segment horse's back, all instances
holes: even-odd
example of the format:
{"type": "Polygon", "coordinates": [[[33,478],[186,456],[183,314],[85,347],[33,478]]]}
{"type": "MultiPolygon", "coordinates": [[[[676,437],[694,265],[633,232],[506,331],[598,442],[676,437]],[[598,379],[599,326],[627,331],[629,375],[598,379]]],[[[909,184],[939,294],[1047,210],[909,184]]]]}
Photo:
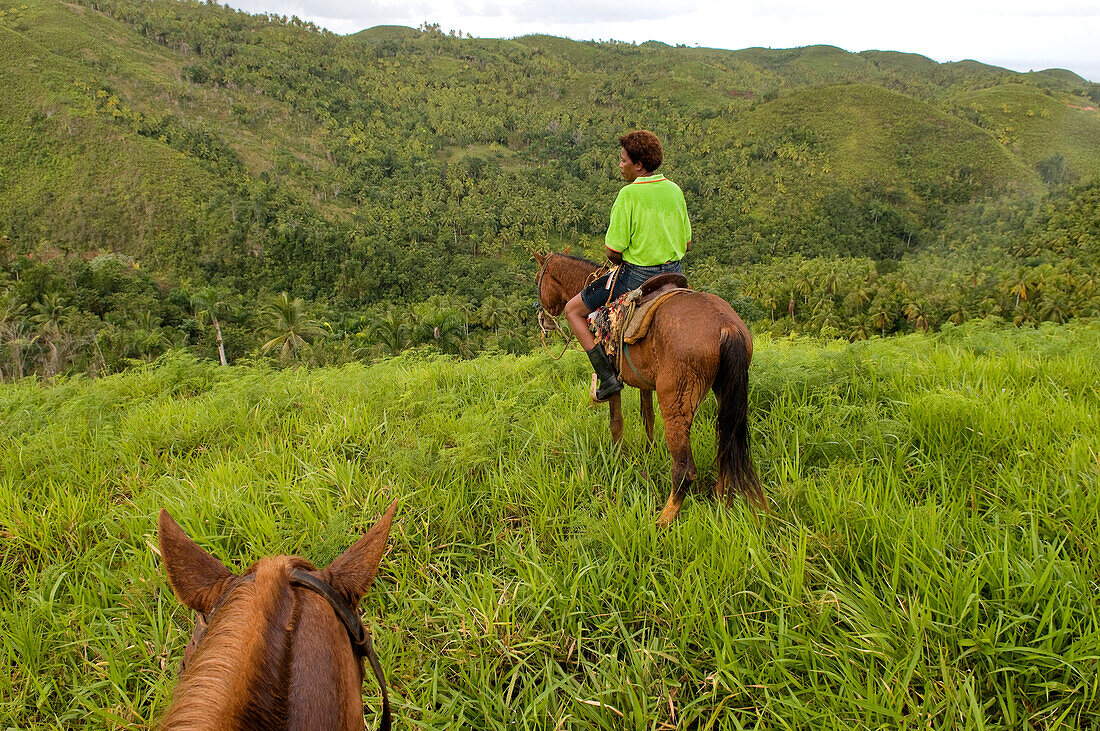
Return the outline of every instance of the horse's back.
{"type": "Polygon", "coordinates": [[[751,359],[752,345],[751,334],[738,314],[731,305],[719,296],[704,292],[692,292],[675,295],[668,300],[654,316],[654,321],[651,326],[651,334],[657,336],[666,346],[685,354],[716,354],[725,340],[732,337],[740,337],[751,359]]]}

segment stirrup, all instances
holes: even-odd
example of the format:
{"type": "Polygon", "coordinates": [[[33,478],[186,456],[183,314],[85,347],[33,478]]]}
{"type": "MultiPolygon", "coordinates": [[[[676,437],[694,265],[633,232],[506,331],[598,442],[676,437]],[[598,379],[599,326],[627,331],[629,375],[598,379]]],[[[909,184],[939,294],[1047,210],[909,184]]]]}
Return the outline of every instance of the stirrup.
{"type": "Polygon", "coordinates": [[[620,387],[609,393],[603,398],[598,398],[599,382],[599,377],[594,372],[592,375],[590,389],[590,398],[595,403],[605,403],[610,400],[613,396],[621,392],[625,386],[620,379],[615,379],[620,387]]]}

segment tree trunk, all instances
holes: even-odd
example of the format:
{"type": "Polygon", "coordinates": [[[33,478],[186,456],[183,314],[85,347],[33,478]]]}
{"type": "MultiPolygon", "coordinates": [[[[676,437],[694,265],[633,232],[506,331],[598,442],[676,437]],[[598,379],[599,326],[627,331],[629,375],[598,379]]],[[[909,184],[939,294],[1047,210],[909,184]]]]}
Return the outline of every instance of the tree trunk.
{"type": "Polygon", "coordinates": [[[216,318],[212,318],[216,330],[220,362],[222,366],[226,366],[227,364],[224,348],[223,340],[219,322],[216,318]]]}

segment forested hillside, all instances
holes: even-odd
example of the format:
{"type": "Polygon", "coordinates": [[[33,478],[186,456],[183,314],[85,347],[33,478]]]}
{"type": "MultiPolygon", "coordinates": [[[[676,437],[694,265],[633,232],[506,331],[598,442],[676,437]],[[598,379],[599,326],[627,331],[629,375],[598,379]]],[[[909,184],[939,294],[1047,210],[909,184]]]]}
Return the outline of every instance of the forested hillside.
{"type": "Polygon", "coordinates": [[[598,257],[617,180],[617,136],[633,128],[651,128],[666,141],[665,172],[684,188],[697,242],[686,264],[695,284],[728,297],[754,327],[864,338],[990,315],[1022,324],[1097,315],[1100,88],[1063,69],[1021,74],[973,62],[939,64],[924,57],[884,50],[852,54],[830,46],[739,50],[580,42],[543,35],[504,40],[469,38],[428,25],[418,29],[380,27],[341,37],[294,18],[250,14],[199,2],[0,0],[0,376],[111,371],[181,344],[214,358],[221,339],[228,360],[261,354],[329,363],[422,345],[454,353],[529,349],[534,267],[526,247],[563,249],[598,257]]]}

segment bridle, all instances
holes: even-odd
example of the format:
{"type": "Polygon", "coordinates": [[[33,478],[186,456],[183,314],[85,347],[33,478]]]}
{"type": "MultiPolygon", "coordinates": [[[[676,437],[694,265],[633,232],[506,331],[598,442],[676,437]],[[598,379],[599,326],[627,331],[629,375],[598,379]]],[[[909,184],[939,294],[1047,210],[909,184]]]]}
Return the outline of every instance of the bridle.
{"type": "MultiPolygon", "coordinates": [[[[372,637],[360,618],[356,607],[347,601],[329,584],[304,570],[292,569],[290,573],[290,584],[310,590],[326,599],[344,626],[357,659],[366,658],[380,687],[382,704],[381,731],[389,731],[391,727],[391,714],[385,677],[373,645],[372,637]]],[[[185,655],[180,667],[180,674],[184,671],[187,659],[200,643],[214,614],[220,609],[234,589],[255,580],[256,573],[249,573],[225,590],[208,613],[196,612],[195,631],[185,651],[185,655]]]]}
{"type": "MultiPolygon", "coordinates": [[[[539,326],[542,345],[552,359],[557,360],[563,357],[566,351],[570,348],[571,342],[568,330],[561,325],[559,316],[552,315],[542,304],[542,282],[548,268],[549,262],[554,256],[558,256],[559,252],[550,252],[543,261],[536,277],[536,296],[535,307],[537,311],[536,320],[539,326]],[[550,351],[546,338],[556,333],[560,334],[565,342],[565,346],[560,354],[555,356],[550,351]]],[[[607,271],[607,267],[601,267],[589,275],[589,283],[600,277],[607,271]]]]}
{"type": "Polygon", "coordinates": [[[564,356],[570,345],[569,337],[562,327],[557,316],[552,315],[544,306],[542,302],[542,282],[550,261],[558,252],[551,252],[543,261],[536,277],[536,296],[535,307],[537,311],[536,320],[540,329],[540,338],[543,346],[552,359],[557,360],[564,356]],[[555,333],[560,334],[565,342],[565,346],[560,354],[556,356],[551,353],[547,339],[548,335],[552,337],[555,333]]]}

